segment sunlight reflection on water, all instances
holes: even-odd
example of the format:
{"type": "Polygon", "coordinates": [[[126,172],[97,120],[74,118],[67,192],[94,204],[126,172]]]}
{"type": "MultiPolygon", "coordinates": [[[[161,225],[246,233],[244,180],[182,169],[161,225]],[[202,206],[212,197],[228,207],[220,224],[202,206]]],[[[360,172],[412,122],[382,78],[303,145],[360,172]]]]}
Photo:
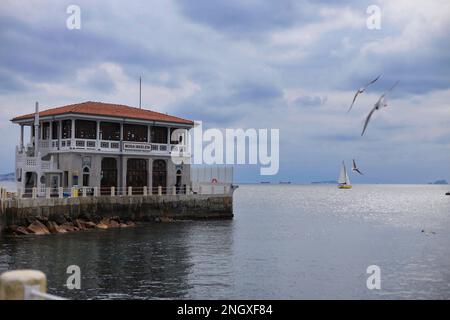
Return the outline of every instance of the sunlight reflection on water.
{"type": "Polygon", "coordinates": [[[235,218],[230,221],[190,221],[165,224],[150,224],[129,229],[93,231],[38,237],[0,237],[0,270],[29,267],[42,270],[49,276],[49,291],[66,297],[106,299],[155,299],[178,298],[208,299],[219,298],[289,299],[310,298],[387,298],[450,298],[450,197],[444,195],[448,186],[410,185],[355,185],[352,190],[339,190],[335,186],[319,185],[306,186],[286,185],[243,185],[235,192],[234,207],[235,218]],[[67,278],[66,269],[69,264],[78,264],[82,271],[82,291],[68,290],[63,286],[67,278]],[[366,267],[372,264],[380,265],[382,274],[382,290],[369,291],[366,287],[366,267]]]}

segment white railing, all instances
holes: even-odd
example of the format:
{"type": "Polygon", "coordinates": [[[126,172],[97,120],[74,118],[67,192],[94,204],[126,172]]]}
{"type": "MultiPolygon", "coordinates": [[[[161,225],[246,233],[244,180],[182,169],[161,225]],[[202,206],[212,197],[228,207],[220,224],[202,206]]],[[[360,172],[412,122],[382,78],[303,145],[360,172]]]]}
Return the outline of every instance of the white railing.
{"type": "Polygon", "coordinates": [[[95,150],[96,148],[97,142],[96,140],[82,139],[74,139],[74,145],[75,149],[91,150],[95,150]]]}
{"type": "Polygon", "coordinates": [[[61,139],[60,143],[61,143],[60,149],[63,150],[68,150],[72,148],[72,140],[70,139],[61,139]]]}
{"type": "Polygon", "coordinates": [[[54,169],[54,165],[53,156],[49,161],[45,161],[38,157],[30,157],[28,156],[24,153],[16,153],[16,167],[26,171],[35,171],[48,170],[52,170],[54,169]]]}
{"type": "Polygon", "coordinates": [[[39,147],[43,149],[49,149],[50,147],[50,141],[48,140],[39,140],[39,147]]]}
{"type": "Polygon", "coordinates": [[[39,142],[39,146],[41,153],[45,153],[44,154],[58,149],[58,140],[40,140],[39,142]]]}
{"type": "Polygon", "coordinates": [[[205,183],[201,184],[193,184],[192,187],[192,192],[196,194],[212,195],[219,194],[228,194],[233,190],[233,186],[230,184],[218,184],[205,183]]]}
{"type": "Polygon", "coordinates": [[[144,153],[162,155],[160,154],[168,155],[171,153],[178,153],[187,155],[188,147],[185,145],[176,145],[156,143],[125,141],[92,140],[90,139],[61,139],[60,141],[56,140],[45,140],[38,142],[43,155],[60,150],[65,151],[89,150],[94,151],[111,152],[116,153],[120,151],[120,147],[122,143],[122,151],[125,153],[129,152],[136,153],[144,153]]]}
{"type": "Polygon", "coordinates": [[[183,145],[172,145],[171,148],[171,152],[178,152],[182,153],[187,152],[187,146],[183,145]]]}
{"type": "Polygon", "coordinates": [[[33,167],[37,166],[37,159],[35,158],[26,158],[25,161],[25,166],[28,167],[33,167]]]}
{"type": "Polygon", "coordinates": [[[120,148],[120,141],[111,141],[101,140],[99,144],[100,150],[103,151],[112,151],[117,152],[120,148]]]}
{"type": "Polygon", "coordinates": [[[232,193],[233,187],[232,185],[198,185],[191,187],[190,185],[163,187],[164,186],[152,187],[94,187],[50,188],[43,185],[38,186],[40,187],[27,188],[23,189],[19,188],[14,196],[17,198],[67,198],[90,197],[109,196],[109,197],[120,196],[154,196],[177,195],[191,195],[195,194],[208,195],[227,195],[232,193]]]}

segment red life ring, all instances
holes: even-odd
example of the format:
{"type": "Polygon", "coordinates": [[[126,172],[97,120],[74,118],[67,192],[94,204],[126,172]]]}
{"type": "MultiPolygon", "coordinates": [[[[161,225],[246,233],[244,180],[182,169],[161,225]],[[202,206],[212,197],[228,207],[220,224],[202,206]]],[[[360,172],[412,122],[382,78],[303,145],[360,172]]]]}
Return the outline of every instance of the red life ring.
{"type": "Polygon", "coordinates": [[[211,181],[211,183],[216,184],[218,183],[218,180],[215,178],[214,177],[211,181]]]}

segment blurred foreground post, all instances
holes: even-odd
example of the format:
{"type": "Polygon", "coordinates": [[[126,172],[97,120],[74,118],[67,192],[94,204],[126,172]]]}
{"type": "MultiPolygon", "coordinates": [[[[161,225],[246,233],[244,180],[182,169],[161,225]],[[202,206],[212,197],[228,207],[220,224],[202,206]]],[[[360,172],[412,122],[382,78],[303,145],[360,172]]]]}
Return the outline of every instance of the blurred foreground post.
{"type": "Polygon", "coordinates": [[[4,272],[0,277],[0,300],[14,300],[37,299],[30,296],[31,291],[37,291],[42,293],[46,293],[47,287],[47,282],[45,274],[40,271],[32,270],[16,270],[4,272]]]}

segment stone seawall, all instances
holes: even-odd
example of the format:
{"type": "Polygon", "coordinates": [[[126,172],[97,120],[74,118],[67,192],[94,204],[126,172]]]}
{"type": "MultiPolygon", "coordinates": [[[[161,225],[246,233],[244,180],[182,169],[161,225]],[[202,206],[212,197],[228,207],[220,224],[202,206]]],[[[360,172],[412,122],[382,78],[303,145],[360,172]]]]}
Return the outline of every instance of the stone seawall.
{"type": "Polygon", "coordinates": [[[0,232],[11,226],[25,226],[37,219],[41,219],[53,221],[60,221],[68,218],[73,220],[77,219],[96,220],[107,217],[118,217],[123,220],[140,221],[154,221],[158,218],[183,219],[231,219],[233,215],[232,195],[193,195],[114,196],[66,198],[9,199],[2,200],[0,214],[0,232]]]}

